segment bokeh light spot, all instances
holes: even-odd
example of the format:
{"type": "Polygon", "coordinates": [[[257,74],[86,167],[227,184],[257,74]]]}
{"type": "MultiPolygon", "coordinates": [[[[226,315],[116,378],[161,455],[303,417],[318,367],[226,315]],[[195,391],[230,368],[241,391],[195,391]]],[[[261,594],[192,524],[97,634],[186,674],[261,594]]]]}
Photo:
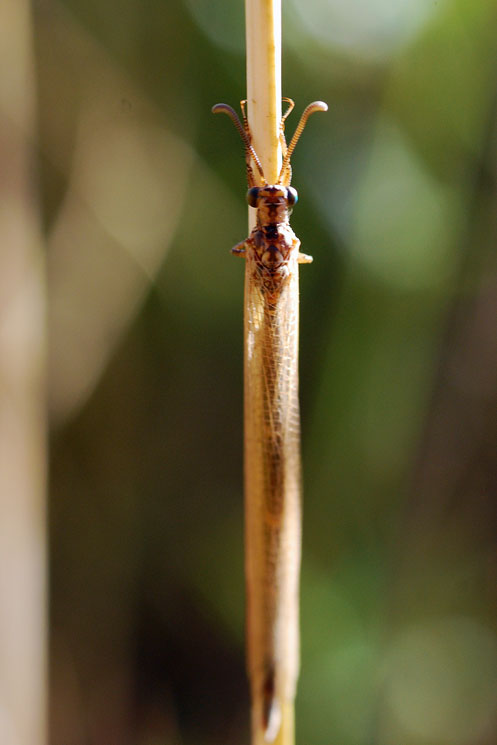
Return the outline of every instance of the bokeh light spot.
{"type": "Polygon", "coordinates": [[[429,624],[412,626],[401,633],[391,648],[386,664],[386,698],[388,708],[408,736],[416,736],[441,745],[454,745],[477,741],[496,713],[497,695],[497,638],[488,628],[469,618],[449,617],[429,624]]]}

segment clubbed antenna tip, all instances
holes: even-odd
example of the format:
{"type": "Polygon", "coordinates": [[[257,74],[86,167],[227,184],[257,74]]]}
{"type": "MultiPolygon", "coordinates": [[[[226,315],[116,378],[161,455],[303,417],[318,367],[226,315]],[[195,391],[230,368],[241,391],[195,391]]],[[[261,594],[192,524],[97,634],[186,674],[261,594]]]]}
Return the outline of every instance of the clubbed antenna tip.
{"type": "Polygon", "coordinates": [[[307,106],[304,111],[298,124],[294,134],[288,146],[282,165],[280,173],[279,182],[283,181],[286,171],[289,170],[291,157],[308,119],[311,114],[319,111],[326,112],[328,109],[328,105],[322,101],[314,101],[307,106]]]}

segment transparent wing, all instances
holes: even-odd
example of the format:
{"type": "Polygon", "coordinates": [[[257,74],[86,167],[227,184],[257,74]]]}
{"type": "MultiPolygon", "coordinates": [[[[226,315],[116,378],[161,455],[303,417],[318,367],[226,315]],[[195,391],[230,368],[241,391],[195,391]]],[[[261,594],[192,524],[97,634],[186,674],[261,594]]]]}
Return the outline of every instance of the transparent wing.
{"type": "Polygon", "coordinates": [[[248,622],[248,663],[254,701],[260,700],[267,723],[283,704],[283,700],[294,697],[298,668],[298,590],[300,559],[301,513],[300,497],[301,487],[299,406],[298,399],[298,264],[296,255],[289,260],[289,276],[281,287],[264,288],[251,257],[247,255],[245,290],[245,474],[248,622]]]}

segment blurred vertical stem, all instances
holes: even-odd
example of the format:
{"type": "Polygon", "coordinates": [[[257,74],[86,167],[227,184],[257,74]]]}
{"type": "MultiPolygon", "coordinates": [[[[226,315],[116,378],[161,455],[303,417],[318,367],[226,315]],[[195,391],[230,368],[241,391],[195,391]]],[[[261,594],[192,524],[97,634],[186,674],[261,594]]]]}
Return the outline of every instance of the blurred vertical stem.
{"type": "MultiPolygon", "coordinates": [[[[246,0],[247,112],[252,135],[252,143],[260,159],[266,179],[269,184],[277,183],[282,160],[281,144],[279,138],[279,130],[281,115],[281,0],[246,0]]],[[[283,701],[281,712],[281,723],[276,737],[273,741],[275,745],[294,745],[294,701],[283,701]]],[[[263,725],[261,692],[252,686],[252,745],[262,745],[266,744],[265,731],[263,725]]],[[[245,549],[246,553],[246,568],[254,558],[250,555],[259,545],[256,539],[252,540],[247,520],[245,549]]],[[[256,210],[249,207],[249,228],[254,226],[256,210]]],[[[251,623],[250,615],[247,619],[248,634],[258,623],[251,623]]],[[[246,262],[246,272],[250,269],[249,262],[246,262]]],[[[248,647],[252,646],[249,638],[248,647]]],[[[249,615],[252,609],[248,606],[249,615]]]]}
{"type": "Polygon", "coordinates": [[[34,175],[35,109],[34,69],[30,2],[26,0],[4,0],[0,5],[0,136],[2,144],[0,178],[0,356],[0,741],[13,745],[42,745],[46,742],[45,725],[45,545],[45,411],[44,358],[45,350],[43,265],[34,175]]]}

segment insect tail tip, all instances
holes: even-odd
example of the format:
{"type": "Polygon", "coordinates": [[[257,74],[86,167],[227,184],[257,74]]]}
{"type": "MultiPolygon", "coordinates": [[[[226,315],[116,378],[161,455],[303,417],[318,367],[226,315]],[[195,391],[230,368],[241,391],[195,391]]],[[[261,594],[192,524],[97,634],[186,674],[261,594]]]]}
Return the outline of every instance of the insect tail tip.
{"type": "Polygon", "coordinates": [[[272,743],[276,738],[280,729],[282,716],[281,715],[281,710],[278,699],[273,695],[264,697],[263,717],[264,735],[264,740],[268,743],[272,743]]]}

